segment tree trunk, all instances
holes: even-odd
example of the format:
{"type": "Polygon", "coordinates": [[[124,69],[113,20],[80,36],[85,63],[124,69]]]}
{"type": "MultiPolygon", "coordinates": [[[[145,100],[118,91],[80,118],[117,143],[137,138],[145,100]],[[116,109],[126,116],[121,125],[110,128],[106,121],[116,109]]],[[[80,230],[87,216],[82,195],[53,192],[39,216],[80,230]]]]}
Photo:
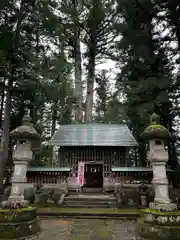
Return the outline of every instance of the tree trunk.
{"type": "Polygon", "coordinates": [[[95,54],[90,54],[89,58],[88,69],[87,87],[86,100],[85,117],[85,122],[87,123],[91,123],[92,121],[93,102],[94,86],[94,81],[95,65],[95,54]]]}
{"type": "Polygon", "coordinates": [[[57,102],[59,101],[55,100],[57,101],[54,101],[52,108],[52,121],[51,134],[51,138],[53,136],[56,130],[56,126],[57,116],[57,102]]]}
{"type": "Polygon", "coordinates": [[[16,72],[16,68],[17,54],[16,50],[18,49],[19,43],[20,27],[22,22],[25,15],[23,13],[24,9],[23,8],[24,1],[22,0],[20,2],[20,12],[19,17],[17,21],[16,27],[14,32],[13,41],[12,47],[8,53],[9,67],[7,72],[8,78],[7,89],[5,107],[4,114],[3,129],[0,146],[0,190],[2,194],[3,189],[3,185],[4,175],[6,165],[8,157],[9,137],[10,127],[10,123],[11,103],[11,94],[14,78],[15,80],[16,72]]]}
{"type": "Polygon", "coordinates": [[[2,123],[3,119],[2,121],[3,115],[4,104],[5,92],[5,79],[4,77],[3,85],[1,93],[1,97],[0,112],[0,128],[2,127],[2,123]]]}
{"type": "Polygon", "coordinates": [[[75,65],[75,89],[76,105],[75,118],[76,122],[82,122],[83,120],[83,100],[82,81],[82,75],[81,60],[81,56],[80,39],[80,35],[81,31],[79,26],[78,23],[79,16],[78,11],[78,6],[79,2],[78,0],[74,0],[72,1],[74,9],[74,13],[76,14],[76,19],[74,22],[74,47],[75,65]]]}
{"type": "Polygon", "coordinates": [[[81,54],[80,43],[79,34],[77,34],[75,41],[75,75],[75,95],[77,99],[76,111],[75,118],[76,122],[82,122],[83,120],[83,106],[82,108],[83,100],[82,82],[82,77],[81,60],[81,54]]]}
{"type": "Polygon", "coordinates": [[[3,129],[0,146],[0,182],[0,188],[2,192],[3,187],[4,173],[8,157],[8,153],[9,139],[9,133],[10,121],[11,103],[11,95],[10,91],[11,87],[10,81],[9,79],[7,90],[5,106],[4,114],[3,129]]]}

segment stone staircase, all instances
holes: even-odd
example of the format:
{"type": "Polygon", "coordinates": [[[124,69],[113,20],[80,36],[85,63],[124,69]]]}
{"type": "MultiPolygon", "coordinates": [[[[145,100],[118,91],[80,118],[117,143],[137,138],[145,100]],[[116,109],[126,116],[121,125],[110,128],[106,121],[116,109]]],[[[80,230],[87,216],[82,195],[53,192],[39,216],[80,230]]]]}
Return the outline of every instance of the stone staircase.
{"type": "Polygon", "coordinates": [[[66,196],[63,203],[63,207],[72,208],[115,208],[117,207],[117,203],[116,198],[112,192],[112,194],[104,193],[83,193],[85,192],[81,193],[69,192],[66,196]]]}

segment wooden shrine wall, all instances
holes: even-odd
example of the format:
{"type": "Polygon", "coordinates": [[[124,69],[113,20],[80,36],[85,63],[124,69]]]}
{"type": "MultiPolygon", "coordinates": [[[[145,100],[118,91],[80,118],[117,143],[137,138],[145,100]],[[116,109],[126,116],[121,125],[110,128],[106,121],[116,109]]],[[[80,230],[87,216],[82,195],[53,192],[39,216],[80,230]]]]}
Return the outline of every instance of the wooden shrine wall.
{"type": "Polygon", "coordinates": [[[102,162],[103,164],[104,170],[103,168],[104,173],[104,177],[110,177],[108,176],[112,173],[111,171],[111,167],[113,166],[122,167],[126,166],[126,148],[122,147],[99,147],[93,146],[91,147],[61,147],[59,150],[59,167],[67,167],[65,166],[71,167],[72,170],[70,174],[70,177],[77,177],[78,163],[79,162],[89,162],[94,161],[98,163],[102,162]]]}
{"type": "Polygon", "coordinates": [[[40,171],[32,172],[28,171],[27,174],[27,183],[36,184],[59,184],[66,183],[69,176],[69,172],[51,171],[40,171]]]}

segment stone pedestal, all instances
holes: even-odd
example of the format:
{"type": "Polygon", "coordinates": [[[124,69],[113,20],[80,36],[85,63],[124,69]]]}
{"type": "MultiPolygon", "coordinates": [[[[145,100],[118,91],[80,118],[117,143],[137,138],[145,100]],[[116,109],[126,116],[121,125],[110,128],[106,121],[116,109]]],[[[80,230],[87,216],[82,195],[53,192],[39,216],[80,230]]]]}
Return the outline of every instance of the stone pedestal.
{"type": "Polygon", "coordinates": [[[139,232],[140,239],[145,240],[143,239],[154,240],[168,240],[170,239],[175,240],[179,240],[180,238],[180,211],[170,212],[162,212],[157,210],[147,209],[146,209],[141,211],[141,217],[139,220],[138,232],[139,232]]]}
{"type": "Polygon", "coordinates": [[[0,209],[0,239],[6,240],[10,239],[23,240],[37,240],[40,232],[40,227],[39,220],[36,216],[36,209],[31,207],[26,207],[28,208],[20,209],[13,209],[7,210],[9,209],[0,209]]]}
{"type": "Polygon", "coordinates": [[[11,192],[10,196],[8,200],[11,201],[24,201],[24,195],[25,183],[27,182],[26,175],[28,163],[32,160],[32,152],[29,145],[31,144],[27,141],[23,144],[18,143],[13,155],[14,162],[15,168],[14,166],[14,171],[12,179],[12,185],[11,192]]]}
{"type": "Polygon", "coordinates": [[[153,171],[153,178],[152,183],[154,188],[155,194],[154,202],[149,204],[150,208],[160,210],[170,211],[176,209],[177,207],[176,205],[171,203],[171,201],[169,197],[168,182],[166,171],[166,163],[168,160],[168,153],[165,149],[163,141],[159,140],[158,141],[159,145],[156,145],[157,140],[150,140],[150,149],[148,155],[148,160],[150,161],[153,171]]]}

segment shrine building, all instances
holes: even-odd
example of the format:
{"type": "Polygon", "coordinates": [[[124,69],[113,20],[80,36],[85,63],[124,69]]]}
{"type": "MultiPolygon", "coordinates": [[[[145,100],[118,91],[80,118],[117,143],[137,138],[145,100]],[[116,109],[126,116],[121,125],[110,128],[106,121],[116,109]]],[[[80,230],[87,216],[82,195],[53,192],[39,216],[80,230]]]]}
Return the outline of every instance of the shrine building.
{"type": "Polygon", "coordinates": [[[80,165],[83,176],[81,176],[81,181],[80,185],[84,188],[88,187],[93,188],[106,188],[114,182],[117,177],[115,172],[118,172],[118,168],[128,167],[132,164],[129,160],[128,155],[130,149],[138,146],[137,142],[130,131],[126,124],[98,124],[95,123],[91,124],[63,125],[61,125],[48,144],[59,148],[58,161],[58,167],[63,168],[69,170],[69,173],[65,175],[67,177],[68,185],[78,185],[78,178],[80,175],[78,169],[80,165]]]}

